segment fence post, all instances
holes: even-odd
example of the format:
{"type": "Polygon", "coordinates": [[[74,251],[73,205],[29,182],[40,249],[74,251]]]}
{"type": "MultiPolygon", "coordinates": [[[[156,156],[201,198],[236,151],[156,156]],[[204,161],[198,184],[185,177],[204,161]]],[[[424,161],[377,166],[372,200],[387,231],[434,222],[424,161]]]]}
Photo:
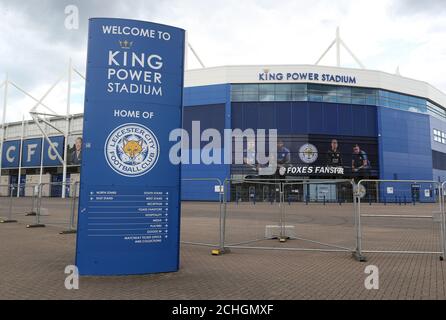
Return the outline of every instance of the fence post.
{"type": "Polygon", "coordinates": [[[6,220],[1,220],[0,223],[17,223],[17,220],[13,220],[12,218],[13,200],[13,195],[14,185],[11,184],[10,187],[9,203],[9,207],[8,218],[7,216],[6,220]]]}
{"type": "Polygon", "coordinates": [[[42,195],[43,183],[42,183],[38,185],[38,195],[37,199],[36,216],[36,223],[34,224],[30,224],[25,227],[29,228],[44,228],[45,226],[43,223],[42,225],[40,220],[41,212],[41,207],[42,195]]]}
{"type": "MultiPolygon", "coordinates": [[[[218,179],[217,179],[220,186],[219,199],[219,215],[220,213],[219,222],[219,248],[211,251],[212,255],[217,256],[229,252],[229,249],[225,249],[225,242],[226,222],[227,200],[227,186],[228,181],[226,178],[223,183],[218,179]]],[[[238,196],[236,191],[236,203],[238,203],[238,196]]]]}
{"type": "Polygon", "coordinates": [[[32,190],[32,206],[31,211],[26,214],[26,216],[36,216],[36,185],[33,185],[32,190]]]}
{"type": "Polygon", "coordinates": [[[285,226],[284,215],[285,196],[284,191],[284,183],[282,182],[279,183],[280,199],[279,205],[280,213],[280,234],[279,241],[282,242],[286,242],[285,226]]]}
{"type": "Polygon", "coordinates": [[[353,196],[354,208],[356,219],[355,218],[356,232],[356,250],[353,254],[354,258],[358,261],[361,262],[365,262],[367,261],[366,257],[362,255],[362,240],[361,217],[361,199],[359,195],[359,188],[361,184],[361,180],[356,186],[356,189],[354,182],[352,182],[353,188],[352,187],[353,192],[353,196]]]}
{"type": "Polygon", "coordinates": [[[444,194],[445,190],[446,182],[443,182],[441,185],[439,184],[440,207],[441,222],[441,226],[442,246],[442,254],[439,259],[443,262],[446,257],[446,216],[445,199],[444,194]]]}
{"type": "MultiPolygon", "coordinates": [[[[74,190],[71,188],[72,193],[73,195],[71,200],[70,217],[68,230],[67,230],[60,232],[61,235],[70,234],[76,234],[77,232],[76,228],[74,225],[75,216],[76,212],[77,192],[79,182],[74,183],[74,190]]],[[[69,191],[68,196],[70,196],[70,192],[69,191]]],[[[72,186],[70,183],[71,187],[72,187],[72,186]]]]}

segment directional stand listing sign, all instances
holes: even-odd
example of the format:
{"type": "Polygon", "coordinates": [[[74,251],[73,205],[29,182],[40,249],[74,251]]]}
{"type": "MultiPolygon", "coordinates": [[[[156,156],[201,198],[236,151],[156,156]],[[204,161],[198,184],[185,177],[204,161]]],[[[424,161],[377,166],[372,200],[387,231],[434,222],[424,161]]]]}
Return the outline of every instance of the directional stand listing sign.
{"type": "Polygon", "coordinates": [[[173,143],[168,141],[170,132],[177,128],[181,128],[185,37],[184,30],[168,26],[131,20],[94,18],[90,20],[84,122],[84,132],[76,257],[76,264],[81,275],[120,275],[174,272],[179,268],[180,180],[180,166],[173,165],[169,160],[169,151],[173,143]]]}

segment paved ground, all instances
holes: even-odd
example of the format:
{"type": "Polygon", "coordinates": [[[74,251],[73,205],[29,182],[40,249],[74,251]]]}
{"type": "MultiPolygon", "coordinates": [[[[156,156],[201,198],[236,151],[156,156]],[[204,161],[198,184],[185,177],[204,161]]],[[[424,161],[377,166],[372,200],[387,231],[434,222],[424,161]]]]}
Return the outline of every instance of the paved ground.
{"type": "MultiPolygon", "coordinates": [[[[23,201],[14,203],[14,218],[19,219],[19,224],[0,224],[0,299],[348,299],[446,299],[446,262],[440,262],[438,254],[422,255],[367,254],[369,260],[366,264],[354,261],[348,252],[306,252],[235,249],[229,254],[217,257],[210,256],[210,248],[182,244],[181,257],[181,269],[179,273],[145,276],[100,278],[95,277],[81,278],[80,291],[67,291],[64,286],[64,268],[74,262],[75,235],[59,235],[58,232],[68,226],[66,217],[70,210],[70,203],[59,200],[49,201],[43,206],[49,216],[42,217],[49,226],[44,229],[26,229],[25,224],[33,220],[22,215],[29,203],[23,201]],[[378,266],[380,273],[380,289],[371,291],[364,288],[364,268],[370,264],[378,266]]],[[[353,209],[351,205],[313,205],[295,204],[284,207],[283,216],[287,225],[294,226],[296,236],[332,245],[328,246],[300,240],[293,240],[283,245],[273,240],[250,241],[264,238],[265,225],[276,224],[280,217],[279,205],[260,203],[254,206],[246,203],[241,205],[232,204],[228,206],[227,243],[232,244],[242,242],[249,246],[297,248],[334,249],[341,247],[351,248],[355,246],[353,209]]],[[[430,220],[364,218],[364,249],[375,250],[382,248],[433,251],[440,250],[438,224],[430,220]]],[[[183,241],[218,243],[218,205],[211,203],[185,203],[183,207],[183,241]]],[[[421,215],[430,214],[437,209],[434,205],[401,206],[395,205],[383,206],[375,205],[362,207],[363,215],[371,213],[421,215]]],[[[5,204],[0,202],[1,208],[5,208],[5,204]]]]}

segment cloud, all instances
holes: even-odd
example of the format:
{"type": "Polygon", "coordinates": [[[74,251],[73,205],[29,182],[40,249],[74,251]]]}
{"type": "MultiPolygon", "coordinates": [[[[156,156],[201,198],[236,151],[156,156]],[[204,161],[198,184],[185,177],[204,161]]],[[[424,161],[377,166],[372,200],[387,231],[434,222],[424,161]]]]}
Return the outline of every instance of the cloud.
{"type": "MultiPolygon", "coordinates": [[[[368,68],[392,72],[399,66],[403,75],[426,81],[446,92],[446,81],[442,74],[446,67],[446,14],[443,0],[422,2],[402,0],[385,1],[345,0],[336,1],[326,0],[305,1],[289,0],[276,1],[268,0],[227,0],[223,1],[193,0],[135,0],[129,1],[107,0],[50,0],[32,1],[0,0],[0,44],[0,83],[3,72],[8,72],[13,80],[37,97],[41,96],[52,83],[66,70],[68,58],[72,57],[77,69],[85,74],[86,48],[88,18],[96,16],[139,19],[174,25],[188,30],[189,40],[207,66],[254,64],[313,64],[334,38],[336,26],[340,26],[343,39],[368,68]],[[73,32],[64,28],[65,6],[70,4],[77,5],[80,11],[80,29],[73,32]]],[[[14,92],[10,98],[14,112],[9,112],[8,120],[18,120],[33,105],[14,92]]],[[[66,105],[63,89],[59,89],[61,94],[49,97],[47,102],[63,113],[66,105]]],[[[83,83],[79,80],[73,93],[76,111],[82,111],[83,83]]],[[[344,65],[357,67],[355,63],[344,51],[342,55],[344,65]]],[[[335,57],[333,53],[322,61],[323,64],[335,64],[335,57]]],[[[190,54],[190,68],[199,67],[198,61],[190,54]]],[[[66,87],[66,83],[62,82],[60,88],[66,87]]]]}
{"type": "Polygon", "coordinates": [[[416,0],[396,0],[393,5],[391,9],[395,15],[430,15],[428,16],[436,15],[440,15],[446,12],[445,0],[422,0],[424,1],[416,0]]]}

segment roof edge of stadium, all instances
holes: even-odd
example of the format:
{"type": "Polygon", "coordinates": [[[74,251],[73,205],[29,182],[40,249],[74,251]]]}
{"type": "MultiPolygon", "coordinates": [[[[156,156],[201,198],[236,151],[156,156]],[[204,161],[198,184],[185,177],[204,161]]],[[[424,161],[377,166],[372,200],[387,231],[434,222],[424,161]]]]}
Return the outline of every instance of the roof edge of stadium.
{"type": "MultiPolygon", "coordinates": [[[[297,83],[301,82],[316,83],[321,82],[311,80],[305,81],[286,80],[278,81],[259,81],[258,75],[266,70],[273,72],[277,71],[282,72],[292,72],[304,69],[316,73],[330,72],[334,74],[347,75],[352,75],[359,79],[355,85],[347,84],[350,86],[363,87],[367,87],[404,93],[406,94],[426,98],[446,108],[446,93],[437,88],[426,81],[411,78],[378,70],[331,66],[308,64],[246,64],[242,65],[224,65],[186,70],[185,87],[189,87],[233,83],[276,83],[280,82],[287,83],[297,83]],[[239,71],[234,74],[227,74],[234,71],[239,71]]],[[[342,83],[324,83],[335,85],[347,85],[342,83]]]]}

